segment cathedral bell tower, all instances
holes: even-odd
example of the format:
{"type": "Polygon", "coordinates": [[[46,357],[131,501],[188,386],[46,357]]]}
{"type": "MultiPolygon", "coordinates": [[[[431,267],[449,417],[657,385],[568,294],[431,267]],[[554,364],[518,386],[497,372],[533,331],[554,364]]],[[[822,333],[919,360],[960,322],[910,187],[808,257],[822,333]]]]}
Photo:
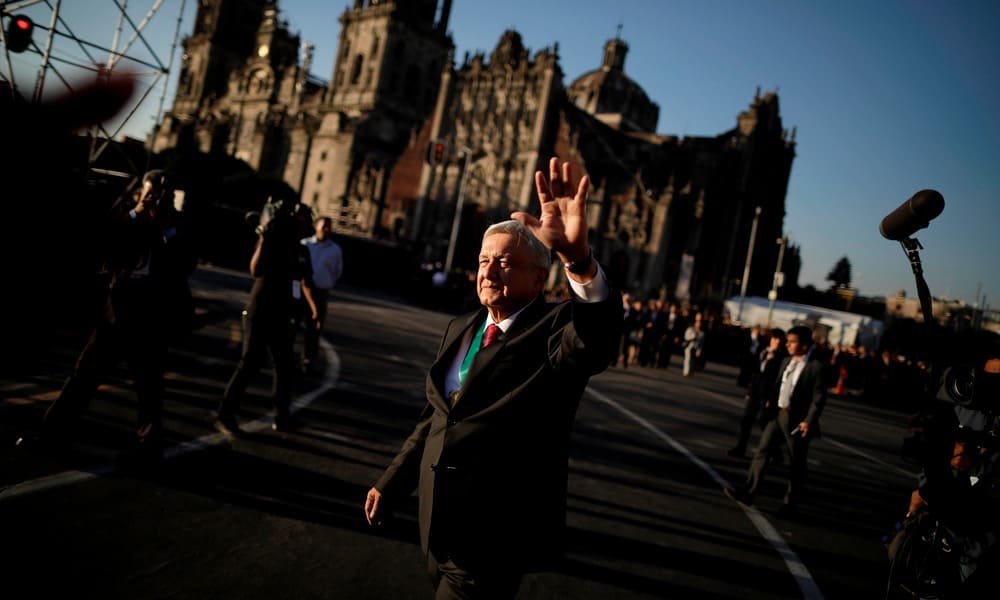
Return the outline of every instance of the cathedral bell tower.
{"type": "Polygon", "coordinates": [[[277,5],[269,2],[264,8],[259,26],[254,36],[254,42],[250,57],[229,77],[228,90],[229,104],[225,111],[229,127],[226,145],[227,153],[246,162],[259,172],[278,177],[282,177],[290,148],[286,133],[288,113],[297,96],[296,85],[300,80],[298,61],[299,37],[290,33],[286,24],[279,21],[277,5]]]}
{"type": "Polygon", "coordinates": [[[226,96],[230,74],[255,52],[255,40],[265,8],[274,4],[272,0],[199,0],[192,34],[184,39],[178,84],[173,106],[151,138],[151,151],[158,152],[171,147],[196,145],[194,128],[198,121],[215,119],[211,108],[218,98],[226,96]]]}
{"type": "Polygon", "coordinates": [[[453,48],[447,29],[452,0],[356,0],[340,17],[341,31],[330,87],[322,108],[322,123],[314,141],[301,191],[302,200],[320,214],[332,217],[335,230],[354,235],[380,237],[384,230],[383,211],[393,167],[434,109],[442,74],[453,48]]]}

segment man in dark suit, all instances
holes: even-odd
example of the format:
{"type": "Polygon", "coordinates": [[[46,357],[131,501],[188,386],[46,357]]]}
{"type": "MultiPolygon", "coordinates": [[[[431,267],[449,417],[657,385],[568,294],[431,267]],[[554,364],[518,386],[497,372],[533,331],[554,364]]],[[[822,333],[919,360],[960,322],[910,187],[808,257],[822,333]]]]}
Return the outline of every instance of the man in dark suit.
{"type": "Polygon", "coordinates": [[[809,444],[812,439],[820,437],[819,419],[825,404],[825,388],[822,382],[822,364],[818,361],[809,359],[809,350],[812,344],[812,332],[807,327],[795,326],[788,331],[785,343],[790,356],[782,361],[776,395],[777,409],[765,427],[743,486],[734,490],[726,489],[725,493],[732,498],[749,505],[753,503],[774,449],[783,445],[787,450],[790,459],[789,482],[782,507],[778,510],[779,516],[791,516],[795,513],[806,475],[806,458],[809,444]]]}
{"type": "Polygon", "coordinates": [[[785,348],[785,332],[776,328],[771,330],[767,347],[762,349],[755,361],[756,367],[751,371],[745,399],[744,411],[740,423],[740,429],[736,446],[728,451],[728,456],[742,458],[745,454],[754,422],[759,420],[762,427],[772,420],[777,413],[776,396],[777,388],[775,384],[781,372],[780,367],[786,357],[785,348]]]}
{"type": "Polygon", "coordinates": [[[551,566],[562,554],[571,427],[581,396],[590,377],[604,370],[615,356],[622,323],[622,303],[589,251],[585,210],[590,179],[585,176],[573,187],[569,164],[552,158],[548,182],[542,172],[535,173],[541,212],[540,218],[516,211],[511,220],[493,225],[485,232],[479,257],[477,292],[483,308],[449,323],[436,357],[427,374],[427,404],[415,429],[366,498],[364,510],[370,524],[381,524],[393,503],[418,489],[420,537],[437,598],[512,598],[517,592],[523,573],[551,566]],[[545,304],[542,294],[548,275],[552,250],[564,264],[574,299],[558,304],[545,304]]]}
{"type": "Polygon", "coordinates": [[[760,364],[760,354],[767,344],[760,326],[756,325],[751,328],[746,336],[742,340],[742,344],[740,362],[740,370],[737,379],[737,385],[741,387],[746,387],[750,384],[754,374],[754,370],[758,368],[760,364]]]}

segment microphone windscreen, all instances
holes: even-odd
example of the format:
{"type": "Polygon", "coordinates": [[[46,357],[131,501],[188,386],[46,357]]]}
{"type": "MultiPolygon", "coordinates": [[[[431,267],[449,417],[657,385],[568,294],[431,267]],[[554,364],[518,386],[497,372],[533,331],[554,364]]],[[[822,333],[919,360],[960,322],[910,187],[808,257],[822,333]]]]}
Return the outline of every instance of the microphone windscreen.
{"type": "Polygon", "coordinates": [[[944,207],[944,200],[942,195],[935,190],[928,189],[919,191],[883,219],[879,227],[880,234],[887,239],[897,241],[908,238],[918,230],[927,227],[930,221],[940,215],[944,207]]]}

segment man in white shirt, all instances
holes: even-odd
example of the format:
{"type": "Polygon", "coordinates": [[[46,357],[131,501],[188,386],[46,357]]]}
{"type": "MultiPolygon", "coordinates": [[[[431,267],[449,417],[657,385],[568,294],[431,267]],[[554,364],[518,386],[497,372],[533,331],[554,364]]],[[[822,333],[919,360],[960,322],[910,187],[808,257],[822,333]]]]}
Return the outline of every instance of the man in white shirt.
{"type": "Polygon", "coordinates": [[[316,305],[316,319],[306,319],[303,366],[308,367],[318,356],[318,339],[326,318],[330,291],[336,286],[343,271],[343,254],[339,245],[331,239],[332,221],[330,217],[319,217],[314,221],[315,235],[303,239],[302,243],[309,250],[313,274],[313,295],[316,305]]]}
{"type": "Polygon", "coordinates": [[[820,437],[819,418],[825,404],[825,390],[822,384],[822,365],[819,361],[809,360],[809,351],[812,344],[812,332],[807,327],[797,326],[790,329],[786,337],[786,346],[790,356],[782,362],[779,372],[777,396],[778,410],[766,425],[755,453],[744,484],[735,490],[725,489],[725,493],[733,499],[748,505],[752,505],[772,455],[772,451],[784,446],[790,458],[789,483],[782,506],[778,512],[779,516],[793,516],[797,508],[806,474],[806,458],[809,444],[812,439],[820,437]]]}

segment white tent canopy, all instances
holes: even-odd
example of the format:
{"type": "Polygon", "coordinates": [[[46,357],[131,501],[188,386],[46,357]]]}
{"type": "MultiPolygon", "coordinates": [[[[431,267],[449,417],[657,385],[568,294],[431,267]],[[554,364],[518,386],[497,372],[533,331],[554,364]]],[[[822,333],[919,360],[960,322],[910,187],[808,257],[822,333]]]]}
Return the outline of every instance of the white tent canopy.
{"type": "MultiPolygon", "coordinates": [[[[865,346],[870,349],[876,349],[884,329],[883,322],[868,316],[789,302],[775,301],[770,325],[787,331],[792,326],[802,324],[825,332],[825,338],[832,344],[840,344],[865,346]]],[[[767,326],[770,303],[766,297],[744,297],[740,324],[747,326],[767,326]]],[[[736,296],[725,301],[725,308],[733,322],[740,313],[740,298],[736,296]]]]}

